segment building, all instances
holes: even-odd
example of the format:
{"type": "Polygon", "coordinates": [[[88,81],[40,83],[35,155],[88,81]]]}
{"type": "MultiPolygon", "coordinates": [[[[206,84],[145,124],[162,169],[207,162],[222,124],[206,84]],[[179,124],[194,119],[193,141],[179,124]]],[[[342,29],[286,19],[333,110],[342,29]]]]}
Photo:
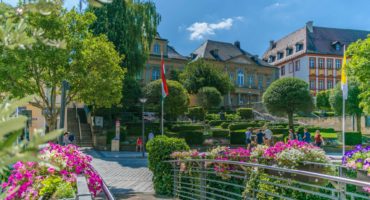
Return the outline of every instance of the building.
{"type": "Polygon", "coordinates": [[[235,90],[226,95],[223,100],[223,105],[234,107],[242,106],[261,101],[262,95],[265,90],[278,76],[278,72],[277,68],[258,58],[258,56],[250,54],[241,48],[240,42],[230,43],[217,41],[207,40],[191,54],[192,60],[200,59],[204,59],[227,73],[232,81],[235,85],[235,90]]]}
{"type": "Polygon", "coordinates": [[[189,60],[187,57],[183,56],[176,51],[172,46],[168,45],[168,40],[161,38],[158,33],[151,46],[150,54],[148,59],[142,72],[136,77],[141,80],[144,85],[150,82],[155,80],[160,79],[161,55],[162,53],[165,64],[166,72],[166,78],[170,79],[175,78],[174,75],[179,72],[182,71],[189,60]]]}
{"type": "Polygon", "coordinates": [[[308,21],[305,26],[276,41],[271,41],[268,49],[263,56],[263,60],[279,68],[279,77],[296,77],[302,79],[308,83],[310,88],[314,95],[319,91],[333,88],[336,83],[340,82],[341,77],[341,73],[340,69],[342,64],[343,52],[344,47],[357,40],[366,38],[370,32],[368,31],[344,29],[321,27],[313,26],[313,21],[308,21]]]}

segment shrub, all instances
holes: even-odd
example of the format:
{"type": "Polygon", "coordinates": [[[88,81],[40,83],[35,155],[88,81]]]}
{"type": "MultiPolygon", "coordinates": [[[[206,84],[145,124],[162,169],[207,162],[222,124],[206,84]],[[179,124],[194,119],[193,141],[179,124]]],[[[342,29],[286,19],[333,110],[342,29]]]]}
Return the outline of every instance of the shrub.
{"type": "Polygon", "coordinates": [[[198,101],[199,105],[203,106],[204,108],[208,110],[212,108],[218,108],[222,100],[222,96],[220,92],[214,87],[203,87],[199,89],[197,95],[198,93],[198,101]]]}
{"type": "Polygon", "coordinates": [[[284,134],[276,134],[278,135],[273,135],[273,140],[275,144],[277,142],[280,141],[284,142],[284,134]]]}
{"type": "Polygon", "coordinates": [[[204,109],[201,107],[192,107],[188,109],[188,111],[187,116],[191,119],[197,121],[203,121],[205,117],[206,113],[204,109]]]}
{"type": "Polygon", "coordinates": [[[240,118],[240,116],[236,114],[225,114],[225,116],[226,120],[231,121],[239,120],[240,118]]]}
{"type": "Polygon", "coordinates": [[[208,114],[210,113],[206,114],[205,120],[206,118],[206,120],[210,120],[219,121],[220,119],[220,114],[208,114]]]}
{"type": "Polygon", "coordinates": [[[213,129],[212,132],[212,136],[216,138],[228,138],[229,136],[229,130],[225,129],[213,129]]]}
{"type": "Polygon", "coordinates": [[[250,108],[239,108],[237,110],[237,114],[242,118],[240,119],[250,120],[248,119],[253,119],[253,110],[250,108]]]}
{"type": "Polygon", "coordinates": [[[246,140],[245,131],[232,131],[234,132],[230,132],[230,144],[241,145],[241,144],[245,144],[246,140]]]}
{"type": "MultiPolygon", "coordinates": [[[[345,135],[345,144],[348,145],[355,145],[362,144],[362,136],[361,132],[346,132],[345,135]]],[[[343,137],[338,137],[341,138],[343,137]]]]}
{"type": "MultiPolygon", "coordinates": [[[[229,124],[231,121],[221,120],[212,120],[211,122],[210,120],[208,124],[211,126],[222,126],[223,123],[225,123],[229,124]]],[[[224,128],[225,129],[229,128],[228,127],[228,125],[224,128]]]]}
{"type": "Polygon", "coordinates": [[[257,123],[253,122],[241,122],[237,123],[233,123],[229,125],[229,129],[232,131],[235,130],[239,130],[243,129],[244,130],[250,127],[256,127],[258,126],[257,123]]]}
{"type": "Polygon", "coordinates": [[[149,154],[148,158],[149,164],[149,168],[153,174],[153,183],[156,194],[165,195],[172,195],[173,183],[173,176],[171,163],[163,162],[171,159],[170,154],[175,151],[186,151],[190,149],[186,143],[184,139],[172,138],[165,136],[158,136],[148,142],[146,147],[149,154]]]}
{"type": "Polygon", "coordinates": [[[190,145],[202,145],[205,139],[204,134],[203,136],[203,131],[183,131],[179,133],[179,137],[182,138],[184,138],[187,144],[190,145]]]}
{"type": "Polygon", "coordinates": [[[222,121],[221,126],[223,129],[228,129],[230,124],[230,122],[223,122],[222,121]]]}
{"type": "Polygon", "coordinates": [[[287,128],[273,128],[269,129],[274,133],[272,134],[282,134],[287,135],[289,131],[289,129],[287,128]]]}
{"type": "Polygon", "coordinates": [[[172,129],[170,130],[177,132],[184,131],[188,131],[203,130],[204,128],[204,126],[200,124],[185,124],[181,125],[176,125],[172,126],[172,129]]]}

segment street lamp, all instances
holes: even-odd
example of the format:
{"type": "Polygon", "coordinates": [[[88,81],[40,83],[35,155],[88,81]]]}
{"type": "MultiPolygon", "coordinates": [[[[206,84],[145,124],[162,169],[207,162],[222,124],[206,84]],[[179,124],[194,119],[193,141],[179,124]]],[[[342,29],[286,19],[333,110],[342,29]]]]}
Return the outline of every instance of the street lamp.
{"type": "Polygon", "coordinates": [[[145,138],[144,140],[145,130],[144,115],[144,106],[147,100],[147,98],[143,98],[145,97],[139,99],[139,100],[142,104],[142,146],[143,144],[142,149],[142,156],[144,159],[145,155],[145,138]]]}

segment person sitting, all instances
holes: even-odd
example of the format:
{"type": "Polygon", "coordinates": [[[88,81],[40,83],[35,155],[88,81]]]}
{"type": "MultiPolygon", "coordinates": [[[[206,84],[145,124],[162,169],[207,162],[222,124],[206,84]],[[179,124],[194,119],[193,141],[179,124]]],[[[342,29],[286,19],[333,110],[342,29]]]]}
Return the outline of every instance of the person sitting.
{"type": "Polygon", "coordinates": [[[141,137],[138,137],[136,143],[136,150],[137,152],[141,152],[143,147],[143,141],[141,137]]]}
{"type": "Polygon", "coordinates": [[[259,129],[257,134],[256,135],[256,141],[254,141],[258,144],[256,145],[262,145],[264,142],[264,135],[262,131],[260,130],[262,129],[259,129]]]}
{"type": "Polygon", "coordinates": [[[303,140],[308,143],[311,143],[311,134],[309,133],[307,128],[305,128],[304,131],[303,140]]]}

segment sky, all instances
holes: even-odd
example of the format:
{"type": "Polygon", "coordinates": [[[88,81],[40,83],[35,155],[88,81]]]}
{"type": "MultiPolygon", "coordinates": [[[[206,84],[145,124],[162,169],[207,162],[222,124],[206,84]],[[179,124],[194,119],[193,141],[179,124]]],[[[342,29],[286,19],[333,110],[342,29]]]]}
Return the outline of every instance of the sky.
{"type": "MultiPolygon", "coordinates": [[[[370,6],[370,0],[355,0],[351,1],[345,0],[151,0],[156,4],[157,10],[161,16],[161,22],[158,28],[158,31],[162,38],[168,39],[170,45],[183,55],[188,55],[203,43],[206,39],[228,42],[240,41],[242,48],[251,53],[261,56],[269,45],[269,40],[277,40],[294,31],[304,26],[306,22],[312,20],[316,26],[353,29],[370,30],[370,13],[368,9],[370,6]]],[[[70,8],[78,4],[78,0],[65,0],[66,8],[70,8]]],[[[2,0],[5,2],[10,2],[15,3],[19,0],[2,0]]]]}

